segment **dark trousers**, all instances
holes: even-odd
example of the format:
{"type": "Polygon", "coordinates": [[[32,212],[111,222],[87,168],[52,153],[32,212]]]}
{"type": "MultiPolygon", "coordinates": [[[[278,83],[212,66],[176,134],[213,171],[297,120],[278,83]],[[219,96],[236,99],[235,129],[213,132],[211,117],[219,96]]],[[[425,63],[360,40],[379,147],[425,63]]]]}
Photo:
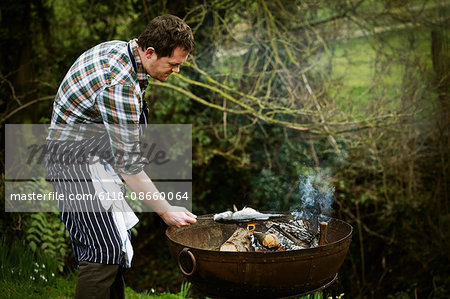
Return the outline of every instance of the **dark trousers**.
{"type": "Polygon", "coordinates": [[[75,295],[75,299],[107,299],[114,298],[121,299],[125,298],[123,273],[127,270],[117,265],[111,265],[81,261],[79,264],[79,272],[75,295]]]}

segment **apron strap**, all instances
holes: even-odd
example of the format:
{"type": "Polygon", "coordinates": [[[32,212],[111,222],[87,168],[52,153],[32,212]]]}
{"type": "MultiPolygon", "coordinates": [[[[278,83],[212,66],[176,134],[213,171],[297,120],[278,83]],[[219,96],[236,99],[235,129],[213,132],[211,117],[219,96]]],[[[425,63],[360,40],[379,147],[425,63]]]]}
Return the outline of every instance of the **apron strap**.
{"type": "MultiPolygon", "coordinates": [[[[140,116],[139,123],[145,125],[149,124],[148,123],[149,111],[148,106],[145,99],[145,89],[142,95],[142,104],[143,102],[142,108],[142,112],[140,116]]],[[[128,43],[127,46],[128,53],[134,69],[137,75],[138,70],[137,63],[135,58],[131,50],[130,43],[128,43]]]]}
{"type": "Polygon", "coordinates": [[[134,70],[136,73],[137,75],[138,71],[137,63],[134,56],[135,55],[133,55],[131,50],[130,43],[128,43],[127,46],[128,53],[132,63],[134,70]]]}

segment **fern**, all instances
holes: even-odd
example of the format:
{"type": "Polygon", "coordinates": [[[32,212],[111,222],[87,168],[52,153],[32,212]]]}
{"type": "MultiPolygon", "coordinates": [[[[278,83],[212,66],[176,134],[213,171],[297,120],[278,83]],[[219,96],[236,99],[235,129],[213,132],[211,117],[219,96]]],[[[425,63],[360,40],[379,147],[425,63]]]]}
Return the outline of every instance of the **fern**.
{"type": "Polygon", "coordinates": [[[26,231],[26,239],[30,248],[34,252],[41,250],[48,255],[54,258],[57,261],[58,269],[61,273],[64,268],[64,262],[66,255],[68,252],[68,235],[58,213],[33,213],[30,217],[29,227],[26,231]]]}

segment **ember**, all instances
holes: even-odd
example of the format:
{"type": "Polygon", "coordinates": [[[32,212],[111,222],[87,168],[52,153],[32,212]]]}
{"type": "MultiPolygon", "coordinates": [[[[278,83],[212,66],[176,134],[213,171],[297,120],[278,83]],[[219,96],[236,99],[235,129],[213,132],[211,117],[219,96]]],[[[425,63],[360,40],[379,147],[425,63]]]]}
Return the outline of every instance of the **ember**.
{"type": "Polygon", "coordinates": [[[319,226],[311,227],[310,220],[313,220],[313,223],[317,223],[319,216],[311,215],[308,219],[288,217],[282,214],[267,214],[261,213],[251,208],[246,207],[238,212],[234,205],[234,213],[229,211],[223,213],[215,214],[213,218],[216,222],[234,223],[238,224],[247,223],[246,229],[239,227],[235,231],[219,248],[220,251],[257,251],[275,251],[296,250],[315,247],[326,244],[326,239],[327,223],[322,221],[319,226]]]}
{"type": "Polygon", "coordinates": [[[291,220],[289,221],[267,221],[257,224],[248,224],[246,230],[239,227],[227,241],[221,246],[219,250],[224,251],[275,251],[296,250],[315,247],[326,244],[326,230],[327,224],[321,221],[320,231],[314,230],[310,227],[309,222],[305,220],[291,220]]]}

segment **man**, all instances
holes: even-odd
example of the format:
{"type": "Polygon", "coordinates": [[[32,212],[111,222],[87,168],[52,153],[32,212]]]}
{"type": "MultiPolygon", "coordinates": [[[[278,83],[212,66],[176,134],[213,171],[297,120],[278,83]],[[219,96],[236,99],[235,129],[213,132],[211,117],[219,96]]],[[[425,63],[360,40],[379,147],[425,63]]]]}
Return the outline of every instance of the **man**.
{"type": "MultiPolygon", "coordinates": [[[[91,195],[97,199],[100,189],[108,192],[123,191],[122,180],[137,194],[153,194],[158,191],[143,169],[144,164],[130,158],[143,134],[140,125],[147,125],[148,110],[143,94],[146,88],[148,76],[164,82],[172,72],[179,72],[180,67],[194,47],[194,41],[191,29],[180,18],[170,15],[155,17],[147,26],[138,39],[127,42],[113,41],[100,44],[83,53],[74,63],[61,83],[54,104],[48,143],[47,169],[49,178],[57,191],[68,198],[75,195],[91,195]],[[112,155],[108,160],[98,153],[105,149],[112,155]],[[77,157],[76,162],[69,162],[68,153],[77,157]],[[90,163],[93,157],[100,158],[101,163],[90,163]],[[101,124],[104,129],[98,129],[90,124],[101,124]],[[89,154],[89,159],[77,159],[85,154],[89,154]]],[[[138,220],[133,218],[129,219],[119,213],[111,213],[112,208],[96,201],[74,201],[64,200],[60,205],[62,218],[70,235],[75,256],[79,264],[79,274],[75,298],[124,298],[123,269],[130,267],[132,252],[129,230],[138,220]]],[[[197,222],[195,215],[184,209],[175,210],[165,201],[152,201],[152,207],[168,226],[179,227],[197,222]]]]}

